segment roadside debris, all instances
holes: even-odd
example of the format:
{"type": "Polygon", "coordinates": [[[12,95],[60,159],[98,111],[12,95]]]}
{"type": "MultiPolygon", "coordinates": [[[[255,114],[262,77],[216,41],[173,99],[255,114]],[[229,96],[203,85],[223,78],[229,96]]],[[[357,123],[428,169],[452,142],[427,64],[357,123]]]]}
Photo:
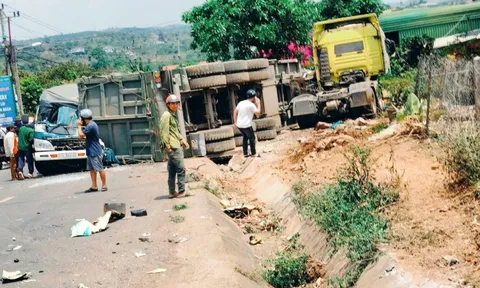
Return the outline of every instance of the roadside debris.
{"type": "Polygon", "coordinates": [[[131,210],[130,213],[131,211],[131,216],[140,217],[147,216],[147,211],[144,209],[138,209],[136,210],[131,210]]]}
{"type": "Polygon", "coordinates": [[[135,255],[138,259],[139,258],[145,256],[146,256],[146,254],[142,252],[136,252],[135,255]]]}
{"type": "Polygon", "coordinates": [[[151,235],[151,233],[143,233],[141,238],[140,236],[139,239],[142,242],[151,242],[150,238],[149,238],[151,235]]]}
{"type": "Polygon", "coordinates": [[[227,208],[230,206],[230,201],[225,199],[224,199],[219,202],[225,210],[227,208]]]}
{"type": "Polygon", "coordinates": [[[21,249],[22,247],[23,246],[19,245],[15,247],[14,246],[13,251],[15,251],[21,249]]]}
{"type": "Polygon", "coordinates": [[[105,215],[97,219],[93,224],[88,221],[84,219],[76,220],[79,221],[75,225],[71,227],[71,233],[72,231],[71,237],[84,236],[89,236],[95,233],[101,232],[105,230],[106,229],[111,216],[111,211],[108,211],[105,215]]]}
{"type": "Polygon", "coordinates": [[[177,211],[187,209],[188,207],[187,203],[184,203],[180,204],[176,204],[173,206],[173,210],[177,211]]]}
{"type": "Polygon", "coordinates": [[[314,129],[316,131],[320,130],[327,129],[331,128],[332,125],[330,123],[322,122],[321,121],[317,123],[314,129]]]}
{"type": "Polygon", "coordinates": [[[445,256],[443,257],[444,263],[447,266],[453,266],[460,263],[460,261],[456,258],[452,256],[445,256]]]}
{"type": "Polygon", "coordinates": [[[111,216],[109,220],[109,223],[111,223],[124,218],[126,215],[126,204],[124,203],[105,203],[104,206],[104,213],[106,213],[111,210],[111,216]]]}
{"type": "Polygon", "coordinates": [[[180,244],[185,242],[188,241],[188,238],[184,237],[177,237],[179,238],[171,239],[173,238],[169,239],[168,238],[168,242],[173,243],[180,244]]]}
{"type": "Polygon", "coordinates": [[[26,273],[22,273],[21,271],[8,272],[8,271],[3,270],[2,277],[2,283],[5,284],[7,283],[21,281],[26,279],[29,278],[31,273],[30,272],[26,273]]]}
{"type": "Polygon", "coordinates": [[[79,288],[90,288],[81,283],[78,287],[79,288]]]}
{"type": "Polygon", "coordinates": [[[18,259],[14,259],[14,263],[19,263],[21,261],[18,259]]]}
{"type": "Polygon", "coordinates": [[[186,175],[185,176],[185,183],[197,182],[201,181],[201,177],[202,178],[199,174],[195,173],[190,173],[186,175]]]}
{"type": "Polygon", "coordinates": [[[151,271],[147,272],[147,274],[154,274],[163,273],[167,271],[166,269],[162,268],[159,268],[155,269],[151,271]]]}
{"type": "Polygon", "coordinates": [[[256,207],[255,205],[243,204],[241,205],[235,206],[224,209],[224,213],[225,213],[232,218],[243,218],[249,215],[256,207]]]}
{"type": "Polygon", "coordinates": [[[255,237],[257,236],[251,235],[249,239],[249,244],[253,246],[256,245],[260,244],[262,243],[262,239],[255,237]]]}

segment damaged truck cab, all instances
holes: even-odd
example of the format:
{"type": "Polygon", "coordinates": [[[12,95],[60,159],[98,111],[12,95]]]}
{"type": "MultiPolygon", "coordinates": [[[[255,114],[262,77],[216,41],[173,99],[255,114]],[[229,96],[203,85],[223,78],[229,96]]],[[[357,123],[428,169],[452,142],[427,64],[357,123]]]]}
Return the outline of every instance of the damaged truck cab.
{"type": "Polygon", "coordinates": [[[79,97],[78,96],[78,88],[76,84],[68,84],[44,90],[41,96],[37,110],[35,122],[34,143],[34,157],[36,169],[43,175],[80,171],[86,169],[86,144],[85,139],[78,138],[78,130],[77,126],[79,97]]]}
{"type": "Polygon", "coordinates": [[[383,100],[380,92],[377,88],[377,76],[388,71],[390,66],[385,44],[385,37],[375,14],[368,14],[319,22],[314,25],[313,50],[315,65],[315,74],[318,93],[316,95],[304,94],[295,97],[290,104],[292,116],[296,118],[299,125],[305,127],[314,124],[318,117],[327,118],[349,113],[369,114],[375,116],[378,110],[383,108],[383,100]]]}

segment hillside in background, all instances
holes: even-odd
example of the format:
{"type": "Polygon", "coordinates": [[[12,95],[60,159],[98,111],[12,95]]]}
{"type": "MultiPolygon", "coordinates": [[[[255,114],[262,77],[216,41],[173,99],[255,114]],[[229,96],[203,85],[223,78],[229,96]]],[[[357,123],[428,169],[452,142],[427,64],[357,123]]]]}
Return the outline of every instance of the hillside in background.
{"type": "Polygon", "coordinates": [[[102,31],[86,31],[77,33],[53,36],[16,42],[17,48],[37,42],[43,42],[41,46],[23,48],[18,53],[18,59],[19,69],[28,72],[37,72],[57,63],[71,61],[89,64],[96,69],[110,71],[129,71],[138,69],[146,71],[158,69],[165,65],[199,62],[204,59],[201,53],[190,49],[191,38],[189,25],[175,25],[163,27],[137,28],[114,28],[102,31]]]}

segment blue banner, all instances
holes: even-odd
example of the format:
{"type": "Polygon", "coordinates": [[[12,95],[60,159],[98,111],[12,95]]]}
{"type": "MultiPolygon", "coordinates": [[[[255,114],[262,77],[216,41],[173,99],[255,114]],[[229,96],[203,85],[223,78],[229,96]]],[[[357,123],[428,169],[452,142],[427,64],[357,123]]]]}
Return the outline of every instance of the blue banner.
{"type": "Polygon", "coordinates": [[[16,115],[16,106],[14,93],[12,83],[11,76],[0,76],[0,126],[7,124],[11,124],[15,121],[16,115]]]}

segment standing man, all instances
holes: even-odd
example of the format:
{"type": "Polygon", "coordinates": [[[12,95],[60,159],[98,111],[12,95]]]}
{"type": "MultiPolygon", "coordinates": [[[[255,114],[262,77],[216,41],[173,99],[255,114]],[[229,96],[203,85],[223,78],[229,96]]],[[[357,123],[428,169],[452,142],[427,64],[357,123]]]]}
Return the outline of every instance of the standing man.
{"type": "Polygon", "coordinates": [[[32,125],[28,125],[28,119],[22,119],[23,125],[19,130],[18,135],[18,169],[17,167],[18,175],[18,179],[23,181],[25,177],[23,173],[23,169],[25,165],[25,159],[28,166],[28,172],[27,178],[33,178],[34,169],[33,156],[33,152],[34,130],[32,125]]]}
{"type": "Polygon", "coordinates": [[[12,125],[7,127],[7,133],[4,138],[4,146],[6,157],[10,158],[9,159],[11,172],[11,180],[13,181],[17,179],[16,174],[17,174],[16,169],[16,157],[15,157],[18,151],[17,138],[16,131],[16,127],[12,125]]]}
{"type": "Polygon", "coordinates": [[[253,115],[259,116],[261,112],[261,108],[260,99],[256,97],[256,90],[251,89],[246,92],[247,100],[239,102],[234,112],[234,119],[235,125],[240,131],[243,137],[243,151],[244,157],[248,157],[248,140],[250,143],[251,155],[254,156],[256,155],[255,142],[255,135],[252,126],[253,115]]]}
{"type": "Polygon", "coordinates": [[[86,146],[87,164],[87,168],[90,172],[91,179],[92,183],[91,187],[83,192],[87,193],[94,192],[98,192],[97,177],[97,172],[99,173],[102,182],[102,186],[101,191],[104,192],[108,190],[106,183],[106,173],[103,166],[103,151],[102,147],[100,143],[99,134],[99,130],[98,126],[92,119],[92,111],[88,109],[84,109],[80,111],[80,118],[77,122],[78,130],[78,134],[80,138],[86,138],[86,146]]]}
{"type": "Polygon", "coordinates": [[[166,104],[169,110],[163,113],[160,122],[160,139],[165,149],[168,156],[168,162],[167,166],[168,170],[168,176],[169,198],[173,198],[181,196],[192,196],[192,193],[187,194],[185,191],[185,177],[184,154],[182,146],[187,149],[190,147],[181,134],[177,118],[176,113],[180,104],[179,98],[175,95],[169,95],[166,100],[166,104]],[[178,192],[175,191],[175,180],[178,176],[178,192]]]}

